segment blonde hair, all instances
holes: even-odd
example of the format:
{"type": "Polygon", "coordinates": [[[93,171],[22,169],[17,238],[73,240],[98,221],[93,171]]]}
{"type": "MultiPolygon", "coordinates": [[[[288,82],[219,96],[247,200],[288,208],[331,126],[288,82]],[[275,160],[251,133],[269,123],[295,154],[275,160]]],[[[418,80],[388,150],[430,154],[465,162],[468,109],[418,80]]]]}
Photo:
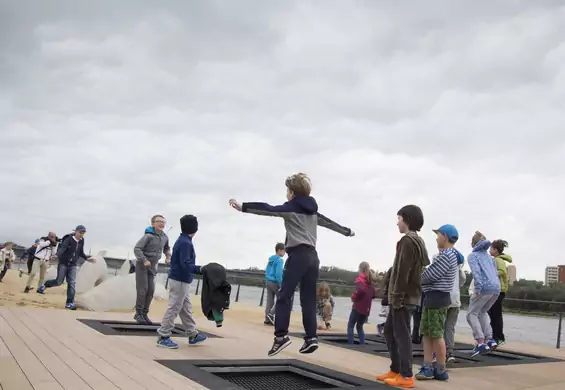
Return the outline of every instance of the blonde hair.
{"type": "Polygon", "coordinates": [[[480,241],[483,240],[487,239],[486,238],[480,231],[476,231],[473,236],[472,239],[471,243],[473,247],[480,241]]]}
{"type": "Polygon", "coordinates": [[[297,173],[288,177],[285,181],[285,186],[290,190],[297,196],[309,196],[311,192],[312,186],[310,178],[304,173],[297,173]]]}
{"type": "Polygon", "coordinates": [[[377,278],[375,271],[370,268],[370,264],[369,263],[364,261],[359,264],[359,271],[364,274],[366,275],[367,281],[370,285],[374,287],[376,286],[378,281],[377,278]]]}
{"type": "Polygon", "coordinates": [[[330,288],[328,284],[324,282],[325,283],[322,283],[318,284],[317,295],[317,299],[324,298],[328,298],[331,296],[331,292],[330,288]],[[327,292],[327,296],[326,294],[327,292]]]}

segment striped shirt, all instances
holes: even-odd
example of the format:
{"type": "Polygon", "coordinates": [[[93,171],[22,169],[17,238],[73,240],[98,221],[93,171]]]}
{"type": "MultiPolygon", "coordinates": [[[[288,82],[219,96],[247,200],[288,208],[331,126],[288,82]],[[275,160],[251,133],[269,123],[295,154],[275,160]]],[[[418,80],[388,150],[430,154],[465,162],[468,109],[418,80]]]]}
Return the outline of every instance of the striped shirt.
{"type": "Polygon", "coordinates": [[[421,276],[422,290],[425,292],[431,291],[450,292],[452,291],[455,281],[456,274],[458,271],[458,258],[457,251],[453,248],[447,248],[434,257],[431,265],[425,269],[421,276]]]}

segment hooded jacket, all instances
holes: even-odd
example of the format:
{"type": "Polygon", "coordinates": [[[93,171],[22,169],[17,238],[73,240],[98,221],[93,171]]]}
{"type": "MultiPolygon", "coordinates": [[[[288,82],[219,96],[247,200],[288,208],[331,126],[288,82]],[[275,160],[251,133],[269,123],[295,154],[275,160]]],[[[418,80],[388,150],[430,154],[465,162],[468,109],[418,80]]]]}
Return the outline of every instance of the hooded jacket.
{"type": "Polygon", "coordinates": [[[507,270],[507,263],[512,263],[512,257],[507,254],[503,254],[494,258],[496,263],[498,276],[499,276],[501,292],[507,293],[509,286],[509,282],[507,270]]]}
{"type": "Polygon", "coordinates": [[[276,254],[271,256],[270,257],[265,271],[266,281],[271,282],[282,284],[283,269],[283,265],[284,261],[283,258],[276,254]]]}
{"type": "Polygon", "coordinates": [[[47,237],[42,237],[39,242],[36,250],[34,254],[34,259],[45,261],[49,261],[56,253],[57,243],[53,244],[47,237]]]}
{"type": "Polygon", "coordinates": [[[410,231],[401,238],[397,244],[396,253],[392,269],[388,295],[389,299],[389,303],[394,309],[398,309],[406,305],[419,306],[421,301],[421,275],[424,267],[430,264],[427,250],[423,239],[415,232],[410,231]]]}
{"type": "Polygon", "coordinates": [[[491,242],[487,240],[480,240],[473,248],[472,252],[468,257],[468,263],[472,273],[473,279],[473,293],[490,294],[494,294],[496,295],[500,293],[500,281],[498,275],[496,263],[494,259],[487,252],[491,244],[491,242]]]}
{"type": "Polygon", "coordinates": [[[222,265],[215,263],[210,263],[202,267],[202,289],[201,304],[203,313],[207,318],[209,320],[218,322],[218,318],[223,314],[224,310],[229,309],[231,290],[231,286],[227,279],[226,269],[222,265]]]}
{"type": "Polygon", "coordinates": [[[0,271],[2,270],[7,263],[12,263],[16,258],[15,252],[11,249],[6,248],[2,248],[0,251],[0,271]]]}
{"type": "Polygon", "coordinates": [[[157,265],[163,253],[167,255],[170,251],[169,240],[167,234],[164,232],[158,235],[153,227],[150,226],[145,229],[144,235],[136,244],[134,248],[134,254],[138,262],[142,263],[146,260],[150,261],[152,270],[156,273],[157,265]]]}
{"type": "MultiPolygon", "coordinates": [[[[194,274],[198,274],[201,273],[201,267],[196,265],[196,256],[192,238],[186,234],[181,233],[174,245],[172,253],[169,271],[169,278],[183,283],[191,283],[194,278],[194,274]]],[[[138,265],[135,267],[143,267],[143,265],[138,265]]]]}
{"type": "MultiPolygon", "coordinates": [[[[63,239],[57,251],[57,256],[59,264],[70,266],[77,266],[79,258],[87,259],[88,257],[84,252],[84,238],[77,240],[73,234],[67,234],[63,239]]],[[[35,254],[36,258],[41,244],[40,244],[35,254]]]]}
{"type": "Polygon", "coordinates": [[[281,205],[273,206],[266,203],[258,202],[247,202],[242,204],[242,212],[268,216],[281,217],[284,221],[286,232],[285,246],[287,253],[291,253],[293,249],[300,245],[304,245],[315,248],[317,240],[317,225],[332,230],[345,236],[351,236],[352,232],[350,228],[344,227],[331,220],[318,212],[318,206],[315,199],[310,196],[297,196],[281,205]]]}
{"type": "Polygon", "coordinates": [[[389,302],[388,295],[390,279],[391,278],[392,266],[387,272],[385,275],[383,285],[383,297],[381,301],[381,306],[389,306],[389,302]]]}
{"type": "Polygon", "coordinates": [[[375,296],[375,288],[368,283],[367,277],[364,273],[360,273],[356,279],[356,290],[352,294],[351,298],[353,302],[353,309],[365,316],[369,316],[373,300],[375,296]]]}

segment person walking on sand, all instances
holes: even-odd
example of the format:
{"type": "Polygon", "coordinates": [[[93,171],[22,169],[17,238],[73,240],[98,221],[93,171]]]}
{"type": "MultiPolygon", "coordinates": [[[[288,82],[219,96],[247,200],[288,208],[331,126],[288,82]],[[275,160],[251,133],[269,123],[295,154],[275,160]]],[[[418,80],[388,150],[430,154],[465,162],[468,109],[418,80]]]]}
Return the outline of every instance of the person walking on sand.
{"type": "Polygon", "coordinates": [[[46,237],[41,237],[34,254],[34,260],[31,271],[29,274],[24,292],[27,293],[32,290],[31,285],[37,273],[39,273],[38,289],[37,290],[38,293],[43,293],[43,284],[47,268],[50,260],[54,260],[56,257],[57,237],[54,232],[49,232],[46,237]]]}
{"type": "MultiPolygon", "coordinates": [[[[36,239],[33,245],[21,254],[20,259],[22,261],[27,258],[27,274],[28,276],[31,272],[32,268],[34,259],[34,255],[40,240],[36,239]]],[[[19,272],[19,277],[21,278],[24,273],[24,271],[20,269],[19,272]]]]}
{"type": "Polygon", "coordinates": [[[36,292],[43,294],[46,289],[59,286],[66,280],[67,284],[67,295],[65,308],[71,310],[76,310],[74,302],[76,291],[76,281],[78,262],[79,258],[83,258],[89,262],[95,262],[95,258],[87,256],[84,252],[84,236],[86,233],[86,229],[84,225],[78,225],[75,229],[73,233],[64,236],[60,244],[55,257],[58,261],[56,278],[46,281],[44,285],[40,286],[36,292]]]}
{"type": "Polygon", "coordinates": [[[11,265],[15,260],[16,256],[13,250],[13,243],[9,240],[0,251],[0,283],[3,279],[11,265]]]}
{"type": "Polygon", "coordinates": [[[283,273],[283,280],[276,303],[275,314],[275,336],[273,344],[268,353],[269,357],[275,356],[291,344],[291,340],[288,334],[291,312],[291,300],[296,288],[300,283],[300,297],[305,335],[304,342],[299,352],[304,354],[313,352],[318,349],[316,310],[316,287],[319,274],[319,259],[316,249],[318,225],[350,237],[354,236],[353,231],[336,223],[318,212],[318,206],[315,199],[310,196],[312,188],[311,181],[305,173],[298,173],[290,176],[285,180],[287,202],[281,205],[273,206],[263,202],[239,203],[234,199],[230,199],[229,205],[238,211],[259,215],[280,217],[284,220],[286,232],[285,246],[288,256],[283,273]]]}
{"type": "Polygon", "coordinates": [[[278,242],[275,247],[275,254],[269,257],[265,272],[265,288],[267,295],[267,302],[265,308],[265,316],[264,325],[274,325],[274,321],[276,302],[276,297],[280,288],[282,283],[284,259],[285,251],[284,244],[278,242]]]}
{"type": "Polygon", "coordinates": [[[167,220],[161,215],[154,215],[151,219],[151,226],[146,228],[144,234],[134,247],[134,254],[136,258],[135,273],[137,298],[134,319],[139,324],[153,324],[148,315],[150,306],[152,302],[155,289],[155,278],[157,271],[158,263],[163,253],[166,257],[165,263],[170,264],[171,254],[168,237],[164,230],[167,220]]]}

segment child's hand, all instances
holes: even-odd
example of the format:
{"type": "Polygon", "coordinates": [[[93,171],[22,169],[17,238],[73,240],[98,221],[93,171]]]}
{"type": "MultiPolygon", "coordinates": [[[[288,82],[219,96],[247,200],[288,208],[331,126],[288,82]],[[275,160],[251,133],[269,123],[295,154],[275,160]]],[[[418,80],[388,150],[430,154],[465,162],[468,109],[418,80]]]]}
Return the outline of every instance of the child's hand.
{"type": "Polygon", "coordinates": [[[350,237],[354,237],[355,236],[355,232],[352,230],[350,230],[349,238],[350,237]]]}
{"type": "Polygon", "coordinates": [[[238,211],[242,211],[242,206],[234,199],[230,199],[229,202],[230,206],[237,210],[238,211]]]}

